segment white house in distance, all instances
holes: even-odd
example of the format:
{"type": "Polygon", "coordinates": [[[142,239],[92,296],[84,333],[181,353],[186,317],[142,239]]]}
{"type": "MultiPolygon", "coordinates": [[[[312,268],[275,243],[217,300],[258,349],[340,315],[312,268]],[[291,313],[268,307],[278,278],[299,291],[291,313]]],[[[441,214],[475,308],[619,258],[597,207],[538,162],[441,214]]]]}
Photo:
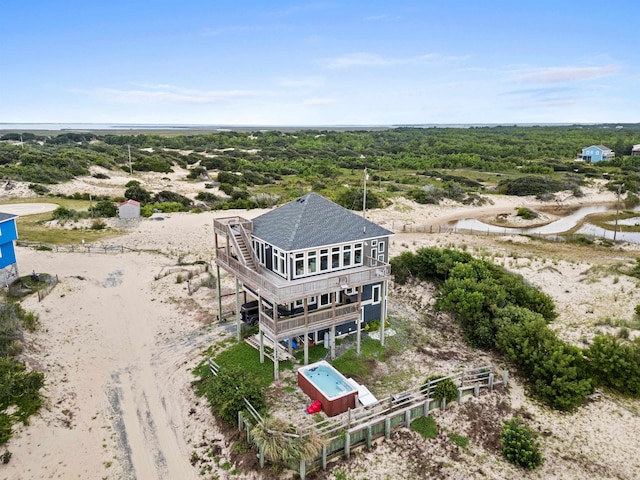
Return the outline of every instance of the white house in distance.
{"type": "Polygon", "coordinates": [[[613,150],[603,145],[594,145],[587,147],[583,148],[581,157],[583,161],[590,162],[597,162],[606,160],[610,160],[615,158],[615,154],[613,150]]]}
{"type": "Polygon", "coordinates": [[[140,203],[134,200],[130,199],[126,201],[119,204],[119,217],[123,219],[140,218],[140,203]]]}
{"type": "Polygon", "coordinates": [[[640,144],[636,144],[638,145],[633,145],[631,153],[632,156],[640,156],[640,144]]]}

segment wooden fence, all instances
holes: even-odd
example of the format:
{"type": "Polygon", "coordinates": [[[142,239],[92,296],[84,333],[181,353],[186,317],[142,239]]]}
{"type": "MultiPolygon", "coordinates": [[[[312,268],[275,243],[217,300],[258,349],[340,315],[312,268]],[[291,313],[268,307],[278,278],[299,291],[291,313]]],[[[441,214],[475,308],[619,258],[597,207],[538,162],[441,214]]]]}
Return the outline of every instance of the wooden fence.
{"type": "MultiPolygon", "coordinates": [[[[440,382],[449,379],[458,386],[458,404],[467,395],[479,396],[481,389],[492,391],[496,385],[508,386],[508,371],[502,371],[498,379],[492,367],[484,367],[463,371],[390,396],[369,407],[359,407],[351,410],[341,416],[327,419],[313,426],[301,429],[293,437],[303,437],[309,434],[309,429],[314,429],[325,440],[326,444],[317,458],[309,462],[301,461],[299,468],[300,478],[304,480],[307,470],[320,467],[326,469],[328,461],[339,456],[349,457],[352,449],[364,445],[370,448],[374,439],[384,436],[388,440],[393,429],[401,426],[409,428],[412,421],[421,417],[428,416],[429,412],[437,408],[445,409],[447,400],[435,401],[434,396],[435,389],[440,382]]],[[[254,424],[261,420],[249,409],[248,417],[239,412],[238,425],[240,430],[247,430],[247,443],[252,444],[251,431],[254,424]]],[[[264,454],[259,451],[260,465],[264,467],[264,454]]]]}
{"type": "Polygon", "coordinates": [[[47,284],[44,289],[38,290],[38,302],[42,301],[53,289],[59,281],[57,273],[55,276],[47,276],[45,281],[47,284]]]}

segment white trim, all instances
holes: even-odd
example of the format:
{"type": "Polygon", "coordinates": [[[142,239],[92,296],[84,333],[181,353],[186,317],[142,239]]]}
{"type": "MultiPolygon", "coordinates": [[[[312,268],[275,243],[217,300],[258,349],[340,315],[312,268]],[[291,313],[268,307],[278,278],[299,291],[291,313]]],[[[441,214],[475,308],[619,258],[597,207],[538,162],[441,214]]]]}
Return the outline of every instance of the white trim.
{"type": "Polygon", "coordinates": [[[380,283],[372,286],[372,292],[371,303],[372,305],[376,305],[381,303],[381,298],[382,292],[380,283]],[[376,296],[378,298],[376,302],[376,296]],[[377,292],[377,296],[376,294],[376,290],[377,292]]]}

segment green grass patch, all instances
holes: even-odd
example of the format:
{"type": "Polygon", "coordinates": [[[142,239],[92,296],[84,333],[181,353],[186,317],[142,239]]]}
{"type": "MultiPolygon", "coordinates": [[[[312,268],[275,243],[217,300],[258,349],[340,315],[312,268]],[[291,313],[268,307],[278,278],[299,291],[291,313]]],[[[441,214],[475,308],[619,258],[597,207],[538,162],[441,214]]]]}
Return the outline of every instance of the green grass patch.
{"type": "Polygon", "coordinates": [[[375,362],[367,361],[368,360],[376,359],[383,360],[387,349],[376,340],[367,338],[361,342],[361,356],[357,355],[355,347],[349,350],[344,354],[332,362],[332,365],[345,376],[356,376],[361,379],[365,379],[372,375],[375,366],[375,362]]]}
{"type": "Polygon", "coordinates": [[[438,432],[438,428],[436,423],[434,419],[430,416],[426,416],[415,419],[411,423],[411,429],[417,432],[425,438],[430,439],[436,439],[438,432]]]}
{"type": "MultiPolygon", "coordinates": [[[[328,350],[322,344],[318,344],[308,348],[308,357],[309,363],[314,363],[325,358],[327,356],[328,350]]],[[[304,350],[302,349],[296,352],[295,356],[298,361],[304,361],[304,350]]]]}
{"type": "MultiPolygon", "coordinates": [[[[228,368],[234,368],[249,372],[258,384],[259,386],[264,387],[269,386],[273,380],[274,366],[272,360],[265,356],[265,362],[260,364],[260,358],[259,351],[249,345],[245,342],[240,342],[231,346],[214,357],[214,361],[219,365],[221,369],[228,368]]],[[[292,369],[293,365],[291,361],[280,361],[280,369],[292,369]]]]}
{"type": "Polygon", "coordinates": [[[469,443],[469,439],[465,436],[454,433],[452,433],[448,435],[449,440],[454,444],[458,446],[463,448],[467,447],[469,443]]]}

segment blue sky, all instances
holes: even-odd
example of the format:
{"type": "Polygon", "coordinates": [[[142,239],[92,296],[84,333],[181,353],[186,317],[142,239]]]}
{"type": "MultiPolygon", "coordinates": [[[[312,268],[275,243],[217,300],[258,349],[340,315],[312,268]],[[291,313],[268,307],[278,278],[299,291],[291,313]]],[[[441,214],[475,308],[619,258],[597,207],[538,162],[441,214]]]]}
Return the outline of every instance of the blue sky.
{"type": "Polygon", "coordinates": [[[638,0],[582,1],[567,0],[507,1],[482,0],[312,1],[307,2],[120,0],[94,2],[36,0],[4,4],[0,40],[3,54],[0,66],[0,122],[42,122],[149,123],[235,125],[360,125],[425,123],[561,123],[640,122],[640,37],[637,30],[640,8],[638,0]]]}

